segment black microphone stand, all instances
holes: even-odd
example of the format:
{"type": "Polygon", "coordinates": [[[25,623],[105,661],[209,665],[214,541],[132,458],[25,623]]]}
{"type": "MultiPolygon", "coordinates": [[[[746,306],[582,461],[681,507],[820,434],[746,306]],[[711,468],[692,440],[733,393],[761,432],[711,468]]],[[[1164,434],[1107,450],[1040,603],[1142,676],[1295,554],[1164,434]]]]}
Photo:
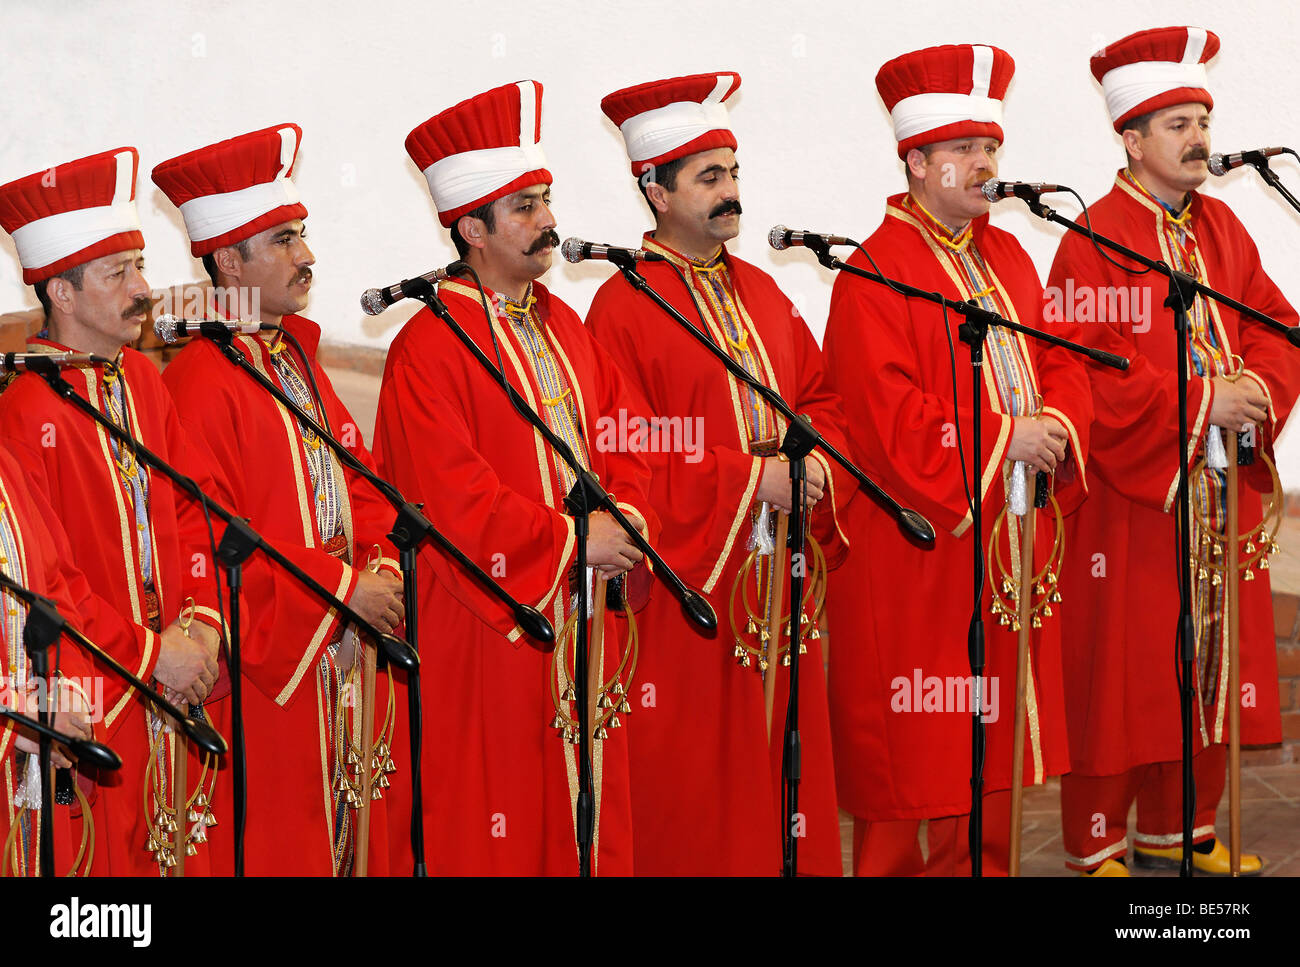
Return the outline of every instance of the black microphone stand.
{"type": "MultiPolygon", "coordinates": [[[[806,561],[806,540],[803,501],[807,454],[819,448],[845,469],[871,497],[892,514],[908,536],[932,547],[934,539],[933,527],[917,511],[905,510],[819,434],[807,418],[796,414],[778,393],[754,377],[655,290],[637,270],[634,259],[611,249],[607,259],[616,265],[633,289],[641,292],[715,356],[733,376],[748,386],[787,419],[788,427],[779,450],[789,459],[792,495],[791,530],[797,548],[792,560],[791,574],[789,647],[790,677],[782,750],[782,876],[797,876],[797,838],[794,834],[794,817],[798,811],[798,792],[801,779],[801,748],[798,695],[802,627],[800,616],[806,561]]],[[[775,664],[769,663],[768,675],[777,673],[775,664]]]]}
{"type": "MultiPolygon", "coordinates": [[[[28,368],[40,373],[57,395],[72,403],[112,437],[131,449],[136,458],[169,479],[173,485],[213,513],[228,525],[217,552],[219,563],[226,570],[231,597],[227,660],[231,678],[233,770],[235,825],[235,876],[243,876],[246,799],[244,743],[242,716],[242,685],[240,673],[240,612],[239,603],[243,563],[257,549],[273,561],[347,621],[371,635],[382,647],[391,663],[408,671],[418,667],[418,656],[408,644],[395,636],[381,633],[358,615],[355,611],[312,578],[253,530],[246,520],[239,518],[206,495],[192,479],[182,474],[115,424],[62,378],[57,365],[40,366],[35,360],[28,368]]],[[[173,708],[178,721],[186,720],[173,708]]]]}
{"type": "MultiPolygon", "coordinates": [[[[34,679],[45,686],[46,697],[38,709],[38,717],[34,726],[40,737],[39,760],[42,788],[40,864],[43,876],[54,876],[53,867],[52,791],[50,781],[50,739],[57,740],[96,767],[113,770],[121,767],[121,758],[106,746],[94,741],[74,739],[52,729],[50,706],[57,700],[56,687],[49,673],[48,649],[64,635],[77,642],[95,659],[107,665],[141,693],[143,698],[184,723],[185,731],[207,750],[217,754],[226,752],[225,741],[206,723],[181,719],[178,710],[68,624],[50,600],[33,592],[0,573],[0,588],[28,604],[29,613],[24,626],[24,645],[31,660],[34,679]]],[[[6,709],[10,718],[30,725],[32,720],[6,709]]]]}
{"type": "Polygon", "coordinates": [[[688,619],[709,633],[716,629],[716,616],[705,598],[685,585],[629,521],[592,472],[584,468],[567,443],[559,437],[533,409],[520,400],[504,372],[497,368],[456,320],[437,295],[433,285],[425,279],[415,279],[409,287],[403,282],[405,295],[419,299],[446,324],[495,382],[501,385],[516,411],[532,425],[575,475],[575,484],[564,500],[567,512],[574,518],[577,546],[578,606],[575,651],[575,698],[582,724],[579,730],[579,788],[576,812],[576,834],[579,857],[579,877],[590,877],[594,832],[594,799],[591,758],[592,726],[588,697],[588,650],[587,557],[586,546],[590,513],[601,509],[609,514],[654,566],[654,575],[668,586],[681,605],[688,619]]]}
{"type": "Polygon", "coordinates": [[[1116,369],[1125,370],[1129,361],[1115,355],[1070,342],[1037,329],[1012,322],[971,302],[951,300],[936,292],[929,292],[846,263],[831,254],[828,246],[816,236],[805,236],[805,244],[825,267],[879,283],[907,297],[925,300],[961,315],[965,320],[959,327],[959,338],[970,347],[971,364],[974,370],[973,387],[972,445],[976,492],[972,500],[973,554],[973,590],[974,606],[968,632],[967,647],[975,693],[972,705],[972,741],[971,810],[969,822],[969,844],[972,877],[982,876],[982,815],[983,767],[986,744],[982,693],[985,662],[985,638],[983,618],[983,576],[984,568],[982,520],[983,493],[980,487],[981,421],[984,344],[989,327],[999,326],[1074,352],[1116,369]]]}
{"type": "MultiPolygon", "coordinates": [[[[78,739],[56,730],[49,723],[48,699],[39,705],[37,718],[31,718],[0,703],[0,717],[36,732],[39,737],[38,761],[41,778],[41,804],[39,820],[40,836],[39,859],[42,877],[54,877],[53,810],[51,782],[51,742],[57,742],[65,746],[76,757],[101,769],[110,770],[121,768],[121,759],[112,749],[95,741],[78,739]]],[[[45,661],[47,644],[24,632],[24,642],[32,659],[34,675],[39,655],[41,661],[45,661]]]]}
{"type": "MultiPolygon", "coordinates": [[[[255,368],[234,342],[235,332],[224,325],[204,325],[199,332],[216,343],[225,358],[270,394],[297,420],[312,431],[348,469],[364,479],[398,512],[389,538],[399,550],[399,563],[403,578],[406,639],[418,650],[419,593],[417,575],[417,554],[420,543],[427,539],[435,544],[481,585],[510,608],[517,622],[530,637],[544,645],[554,643],[554,628],[540,612],[515,600],[499,584],[432,525],[422,512],[422,505],[409,502],[392,483],[377,475],[282,390],[255,368]]],[[[426,876],[422,803],[422,704],[420,675],[408,676],[408,724],[412,772],[411,839],[414,860],[413,877],[426,876]]]]}
{"type": "MultiPolygon", "coordinates": [[[[1281,181],[1279,177],[1271,168],[1267,157],[1259,152],[1247,152],[1243,159],[1256,170],[1264,181],[1281,195],[1294,210],[1300,213],[1300,201],[1286,187],[1281,181]]],[[[1296,155],[1292,149],[1285,149],[1289,154],[1296,155]]]]}
{"type": "Polygon", "coordinates": [[[41,722],[39,718],[32,718],[0,703],[0,718],[4,718],[64,746],[78,759],[79,764],[90,765],[98,769],[109,771],[119,769],[122,763],[120,756],[108,746],[97,741],[76,738],[70,734],[61,732],[41,722]]]}
{"type": "Polygon", "coordinates": [[[1187,393],[1189,366],[1188,334],[1189,330],[1188,309],[1196,295],[1210,298],[1279,331],[1295,346],[1300,345],[1300,329],[1290,327],[1197,281],[1194,277],[1174,269],[1164,262],[1151,259],[1060,215],[1042,202],[1036,193],[1017,194],[1037,216],[1085,236],[1094,242],[1166,277],[1169,283],[1169,294],[1163,305],[1172,310],[1177,349],[1179,427],[1178,432],[1178,508],[1175,526],[1180,556],[1179,575],[1180,610],[1176,635],[1180,676],[1179,684],[1182,739],[1182,814],[1183,826],[1181,876],[1192,877],[1193,834],[1196,797],[1192,758],[1195,691],[1194,668],[1194,627],[1191,609],[1190,497],[1189,493],[1187,393]]]}

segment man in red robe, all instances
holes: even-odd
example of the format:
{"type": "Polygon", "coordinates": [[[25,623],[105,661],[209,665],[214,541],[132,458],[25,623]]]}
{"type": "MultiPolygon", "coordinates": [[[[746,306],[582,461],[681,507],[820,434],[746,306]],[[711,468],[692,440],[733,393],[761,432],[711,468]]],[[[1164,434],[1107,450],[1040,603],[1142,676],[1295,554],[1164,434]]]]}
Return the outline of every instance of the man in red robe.
{"type": "MultiPolygon", "coordinates": [[[[94,738],[94,689],[90,663],[80,649],[65,638],[48,647],[51,680],[36,681],[24,637],[28,606],[15,596],[0,590],[0,658],[3,662],[0,684],[0,704],[36,718],[42,701],[52,695],[53,728],[79,738],[94,738]]],[[[85,596],[90,590],[79,572],[72,572],[45,521],[54,517],[47,505],[28,491],[21,470],[7,453],[0,451],[0,574],[53,601],[62,616],[77,628],[81,623],[71,584],[85,596]]],[[[0,868],[6,875],[40,876],[39,839],[41,793],[37,737],[7,719],[0,723],[0,786],[5,801],[0,813],[0,842],[4,842],[0,868]]],[[[75,866],[79,873],[93,870],[94,854],[78,849],[90,820],[86,805],[79,802],[73,810],[55,799],[54,826],[56,874],[65,874],[75,866]]],[[[56,744],[51,759],[56,768],[69,767],[71,761],[56,744]]]]}
{"type": "MultiPolygon", "coordinates": [[[[571,875],[578,870],[575,821],[579,767],[571,640],[546,655],[524,637],[509,612],[441,552],[426,546],[420,556],[422,690],[424,705],[423,798],[429,870],[457,874],[571,875]]],[[[539,142],[542,86],[524,80],[470,98],[422,123],[406,138],[407,151],[425,175],[441,219],[466,264],[478,273],[483,292],[465,274],[440,286],[439,297],[487,356],[500,364],[520,396],[599,478],[638,529],[653,523],[644,497],[649,471],[638,455],[602,446],[597,435],[606,420],[629,404],[622,377],[573,311],[536,281],[549,267],[558,238],[549,205],[550,174],[539,142]]],[[[381,392],[376,445],[382,468],[411,500],[424,502],[431,521],[514,597],[546,614],[562,640],[590,575],[575,575],[575,523],[563,506],[575,476],[440,320],[425,307],[412,317],[390,348],[381,392]]],[[[632,872],[626,734],[618,717],[628,689],[636,690],[611,614],[603,626],[602,690],[614,707],[592,745],[596,818],[592,868],[598,876],[632,872]]],[[[628,572],[642,554],[606,512],[590,517],[587,562],[607,578],[628,572]]],[[[410,864],[408,839],[393,835],[394,865],[410,864]]]]}
{"type": "MultiPolygon", "coordinates": [[[[0,440],[21,468],[30,490],[49,504],[93,592],[77,604],[84,631],[143,681],[153,680],[178,698],[195,704],[207,696],[216,678],[220,617],[203,519],[191,503],[75,407],[56,396],[41,376],[28,372],[0,393],[0,440]]],[[[33,285],[46,313],[46,330],[28,346],[30,351],[91,353],[117,360],[117,365],[67,370],[64,377],[111,420],[166,460],[196,468],[156,366],[126,346],[137,339],[153,302],[141,270],[143,241],[133,203],[138,156],[134,148],[124,148],[61,165],[0,187],[0,223],[14,237],[26,282],[33,285]]],[[[198,804],[199,821],[191,825],[173,789],[173,736],[166,723],[113,672],[97,669],[104,677],[103,736],[124,760],[121,770],[99,775],[97,838],[108,856],[94,871],[119,876],[164,874],[175,865],[175,852],[205,842],[207,810],[198,804]]],[[[187,873],[203,870],[209,851],[204,848],[187,860],[187,873]]],[[[199,757],[190,750],[187,785],[199,785],[199,757]]],[[[211,783],[187,793],[187,800],[210,794],[211,783]]]]}
{"type": "MultiPolygon", "coordinates": [[[[1181,716],[1175,669],[1175,637],[1179,608],[1176,522],[1178,401],[1175,337],[1165,276],[1131,273],[1105,259],[1085,237],[1065,234],[1049,277],[1048,317],[1062,332],[1133,359],[1126,374],[1090,367],[1097,413],[1093,434],[1094,482],[1090,499],[1067,530],[1067,598],[1078,605],[1062,636],[1073,772],[1062,780],[1063,833],[1067,867],[1100,875],[1126,875],[1128,811],[1137,802],[1135,858],[1139,864],[1176,866],[1182,857],[1181,716]]],[[[1199,295],[1189,307],[1188,462],[1194,523],[1191,533],[1196,662],[1194,865],[1204,873],[1227,873],[1228,849],[1215,837],[1215,814],[1225,783],[1228,689],[1225,435],[1251,426],[1258,458],[1239,472],[1241,559],[1246,565],[1239,578],[1242,743],[1274,743],[1280,740],[1276,657],[1267,562],[1277,521],[1264,515],[1260,494],[1277,485],[1269,472],[1273,445],[1300,389],[1300,356],[1268,327],[1199,295]]],[[[1093,229],[1294,327],[1298,315],[1263,270],[1254,242],[1226,204],[1196,192],[1207,176],[1210,98],[1204,65],[1219,49],[1218,37],[1202,28],[1178,27],[1143,31],[1123,39],[1091,59],[1128,158],[1111,191],[1090,208],[1093,229]]],[[[1242,856],[1242,873],[1260,872],[1259,856],[1242,856]]],[[[1275,488],[1271,501],[1276,514],[1282,494],[1275,488]]]]}
{"type": "MultiPolygon", "coordinates": [[[[835,649],[831,651],[830,698],[840,804],[855,816],[855,866],[860,875],[954,875],[970,871],[968,834],[973,696],[978,683],[987,744],[983,775],[983,871],[1006,873],[1018,635],[1010,624],[1011,590],[1019,588],[1022,516],[1033,493],[1032,475],[1023,499],[1019,488],[1028,468],[1054,474],[1054,498],[1065,513],[1082,497],[1090,406],[1086,376],[1071,355],[995,326],[984,341],[980,458],[971,465],[973,371],[958,332],[961,316],[844,273],[835,281],[825,344],[830,383],[841,394],[855,452],[885,489],[926,516],[938,532],[933,550],[922,550],[903,537],[891,518],[873,503],[857,499],[849,506],[847,581],[863,595],[830,599],[835,649]],[[971,564],[975,539],[986,549],[984,682],[972,683],[966,639],[972,612],[971,564]],[[972,534],[968,489],[983,501],[983,534],[972,534]],[[929,854],[923,862],[917,833],[926,819],[929,854]]],[[[996,177],[1003,97],[1015,67],[1010,56],[996,47],[961,45],[923,49],[886,62],[875,81],[893,120],[899,156],[907,166],[908,192],[889,198],[883,223],[865,244],[882,274],[955,300],[972,300],[1014,322],[1038,328],[1042,314],[1042,284],[1028,255],[1011,235],[990,226],[980,184],[996,177]]],[[[1059,647],[1060,617],[1054,615],[1054,512],[1039,512],[1034,541],[1034,626],[1030,641],[1023,781],[1032,785],[1068,769],[1059,647]]],[[[871,270],[874,266],[858,251],[849,263],[871,270]]]]}
{"type": "MultiPolygon", "coordinates": [[[[765,640],[788,646],[784,622],[769,628],[764,607],[771,578],[755,587],[756,543],[771,540],[770,522],[791,508],[789,465],[776,452],[788,423],[648,299],[617,274],[600,287],[587,319],[593,333],[626,373],[638,400],[632,418],[651,419],[667,430],[645,443],[654,474],[651,502],[664,527],[660,543],[687,583],[704,591],[719,618],[720,633],[713,641],[700,636],[668,595],[655,595],[640,619],[645,651],[640,667],[653,692],[643,698],[630,739],[637,874],[658,875],[775,875],[782,866],[782,747],[789,678],[783,660],[768,662],[765,640]],[[770,720],[764,690],[766,676],[776,676],[770,720]],[[743,602],[758,601],[756,619],[743,602]]],[[[630,160],[656,224],[643,246],[667,261],[639,263],[649,283],[759,381],[775,390],[844,453],[843,416],[824,378],[822,354],[798,312],[768,274],[730,253],[724,244],[739,233],[738,163],[724,103],[741,85],[737,74],[720,72],[647,83],[608,95],[601,107],[624,134],[630,160]]],[[[842,868],[822,655],[816,623],[804,625],[799,725],[802,742],[798,870],[809,874],[840,875],[842,868]]],[[[816,450],[806,462],[811,535],[832,568],[842,560],[846,546],[832,498],[846,499],[857,484],[816,450]]],[[[816,617],[810,569],[803,615],[816,617]]]]}
{"type": "MultiPolygon", "coordinates": [[[[248,818],[245,861],[248,874],[350,875],[354,870],[363,768],[372,768],[372,782],[397,765],[387,756],[394,727],[386,677],[380,675],[373,695],[363,694],[365,651],[371,647],[314,596],[280,573],[275,608],[254,598],[248,606],[262,633],[245,636],[241,662],[247,759],[248,818]],[[376,743],[360,750],[363,708],[374,702],[376,743]]],[[[259,532],[382,633],[392,632],[402,621],[401,583],[386,535],[396,515],[369,483],[345,471],[335,454],[269,393],[223,357],[215,342],[193,339],[163,374],[187,430],[209,451],[215,465],[230,468],[233,507],[259,532]]],[[[305,209],[290,178],[302,136],[298,125],[283,124],[230,139],[163,162],[151,174],[156,184],[181,210],[195,257],[201,257],[214,285],[210,310],[283,329],[237,338],[236,345],[253,366],[328,429],[363,463],[374,468],[358,428],[315,357],[321,328],[298,313],[306,307],[314,259],[304,239],[305,209]]],[[[368,873],[386,872],[385,803],[371,802],[368,873]]]]}

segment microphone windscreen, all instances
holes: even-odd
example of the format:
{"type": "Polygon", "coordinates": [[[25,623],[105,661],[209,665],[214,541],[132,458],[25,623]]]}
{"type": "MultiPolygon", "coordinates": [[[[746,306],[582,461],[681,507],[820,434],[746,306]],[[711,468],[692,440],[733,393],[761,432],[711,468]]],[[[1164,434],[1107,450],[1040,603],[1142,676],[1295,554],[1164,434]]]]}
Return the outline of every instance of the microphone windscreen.
{"type": "Polygon", "coordinates": [[[1209,172],[1217,176],[1222,176],[1226,174],[1228,170],[1224,163],[1224,154],[1215,152],[1209,156],[1208,163],[1209,172]]]}
{"type": "Polygon", "coordinates": [[[177,338],[176,333],[178,320],[176,316],[169,314],[162,314],[156,318],[153,329],[156,335],[167,344],[174,343],[177,338]]]}
{"type": "Polygon", "coordinates": [[[770,231],[768,237],[769,246],[776,250],[783,250],[789,246],[786,240],[788,229],[783,225],[776,225],[770,231]]]}
{"type": "Polygon", "coordinates": [[[583,256],[582,249],[584,244],[582,240],[575,237],[571,237],[563,241],[561,248],[561,253],[563,258],[570,263],[577,263],[583,261],[583,256]]]}
{"type": "Polygon", "coordinates": [[[376,288],[370,288],[363,293],[360,300],[360,304],[364,313],[373,316],[382,313],[386,307],[380,290],[376,288]]]}

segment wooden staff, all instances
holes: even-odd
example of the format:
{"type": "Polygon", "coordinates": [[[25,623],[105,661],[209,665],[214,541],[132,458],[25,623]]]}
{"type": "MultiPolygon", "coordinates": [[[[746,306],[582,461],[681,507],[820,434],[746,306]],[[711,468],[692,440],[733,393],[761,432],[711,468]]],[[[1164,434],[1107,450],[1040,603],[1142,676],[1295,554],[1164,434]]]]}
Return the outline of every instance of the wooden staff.
{"type": "Polygon", "coordinates": [[[1227,598],[1229,642],[1228,670],[1229,732],[1229,820],[1230,872],[1233,877],[1241,875],[1241,793],[1239,619],[1239,524],[1238,477],[1238,440],[1236,432],[1227,431],[1226,451],[1227,455],[1227,557],[1225,571],[1227,598]]]}
{"type": "MultiPolygon", "coordinates": [[[[176,863],[171,875],[175,877],[184,877],[188,842],[188,824],[187,817],[188,783],[187,774],[189,742],[179,722],[172,721],[173,783],[173,799],[177,822],[176,845],[174,849],[176,863]]],[[[180,702],[177,706],[183,715],[188,716],[188,705],[180,702]]]]}
{"type": "Polygon", "coordinates": [[[1019,600],[1019,632],[1016,673],[1015,710],[1012,761],[1010,830],[1009,847],[1009,876],[1020,876],[1023,785],[1023,768],[1027,706],[1028,659],[1033,612],[1033,596],[1035,521],[1036,510],[1034,505],[1035,475],[1033,468],[1026,466],[1027,509],[1022,519],[1021,540],[1019,600]]]}
{"type": "Polygon", "coordinates": [[[357,646],[363,650],[362,718],[361,731],[361,773],[361,801],[358,811],[356,831],[354,875],[358,877],[368,877],[370,814],[372,791],[372,751],[374,728],[377,646],[364,645],[358,640],[357,646]]]}
{"type": "MultiPolygon", "coordinates": [[[[172,778],[174,808],[176,813],[175,821],[178,829],[174,851],[175,864],[170,875],[184,878],[188,840],[187,804],[188,796],[188,763],[189,741],[179,722],[169,719],[172,730],[173,773],[172,778]]],[[[195,601],[189,597],[176,622],[187,638],[192,637],[190,631],[195,615],[195,601]]],[[[176,705],[182,715],[188,717],[189,713],[188,703],[177,701],[176,705]]]]}
{"type": "Polygon", "coordinates": [[[593,593],[594,599],[591,617],[591,630],[588,638],[587,675],[587,705],[583,727],[588,728],[594,739],[599,711],[598,701],[600,689],[603,684],[603,641],[606,611],[607,581],[600,571],[596,569],[593,573],[593,593]]]}
{"type": "MultiPolygon", "coordinates": [[[[360,755],[361,800],[358,809],[354,843],[354,875],[358,877],[368,877],[370,814],[373,789],[372,766],[375,705],[375,686],[378,643],[368,646],[357,636],[356,647],[361,649],[363,661],[363,674],[361,704],[362,716],[360,755]]],[[[382,560],[382,549],[378,544],[372,548],[366,570],[378,574],[382,560]]]]}
{"type": "MultiPolygon", "coordinates": [[[[783,511],[777,511],[776,531],[769,578],[768,607],[765,626],[769,634],[766,649],[767,666],[764,676],[764,694],[767,740],[771,741],[776,678],[780,655],[780,644],[782,632],[783,598],[786,574],[789,570],[788,541],[789,515],[783,511]]],[[[797,603],[791,602],[792,615],[797,603]]]]}

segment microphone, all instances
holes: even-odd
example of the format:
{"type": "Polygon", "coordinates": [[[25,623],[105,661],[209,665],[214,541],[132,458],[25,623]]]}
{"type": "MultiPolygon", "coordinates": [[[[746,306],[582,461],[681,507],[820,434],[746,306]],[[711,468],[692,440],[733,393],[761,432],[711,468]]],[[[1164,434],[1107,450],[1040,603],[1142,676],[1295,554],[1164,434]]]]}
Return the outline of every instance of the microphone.
{"type": "Polygon", "coordinates": [[[174,343],[178,338],[197,335],[222,336],[233,333],[252,334],[262,331],[273,331],[281,328],[277,325],[252,321],[215,319],[189,320],[169,314],[163,314],[156,319],[153,327],[156,335],[168,344],[174,343]]]}
{"type": "Polygon", "coordinates": [[[393,304],[404,299],[422,294],[431,286],[454,276],[465,268],[465,263],[459,259],[450,263],[446,267],[433,270],[413,279],[406,279],[383,288],[369,288],[361,295],[361,309],[368,315],[377,315],[393,304]]]}
{"type": "Polygon", "coordinates": [[[776,225],[770,231],[768,237],[769,245],[774,249],[780,251],[792,246],[806,246],[809,239],[817,239],[816,244],[824,246],[857,246],[855,240],[842,236],[805,231],[792,230],[783,225],[776,225]]]}
{"type": "Polygon", "coordinates": [[[1208,166],[1211,173],[1217,176],[1221,176],[1233,169],[1245,164],[1260,164],[1267,158],[1286,153],[1290,153],[1290,149],[1282,147],[1267,147],[1260,149],[1229,154],[1219,153],[1211,154],[1208,160],[1208,166]]]}
{"type": "Polygon", "coordinates": [[[981,190],[984,195],[991,203],[1009,197],[1018,197],[1023,199],[1030,200],[1040,194],[1046,193],[1067,192],[1071,190],[1067,186],[1045,183],[989,180],[982,185],[981,190]]]}
{"type": "Polygon", "coordinates": [[[561,256],[570,263],[576,263],[586,260],[605,260],[617,262],[621,260],[646,261],[665,261],[663,256],[637,248],[627,248],[587,242],[575,237],[570,237],[561,244],[561,256]]]}
{"type": "Polygon", "coordinates": [[[105,357],[92,354],[83,354],[64,351],[49,353],[7,353],[0,355],[0,373],[18,373],[28,371],[40,373],[47,373],[58,369],[93,366],[113,362],[105,357]]]}

